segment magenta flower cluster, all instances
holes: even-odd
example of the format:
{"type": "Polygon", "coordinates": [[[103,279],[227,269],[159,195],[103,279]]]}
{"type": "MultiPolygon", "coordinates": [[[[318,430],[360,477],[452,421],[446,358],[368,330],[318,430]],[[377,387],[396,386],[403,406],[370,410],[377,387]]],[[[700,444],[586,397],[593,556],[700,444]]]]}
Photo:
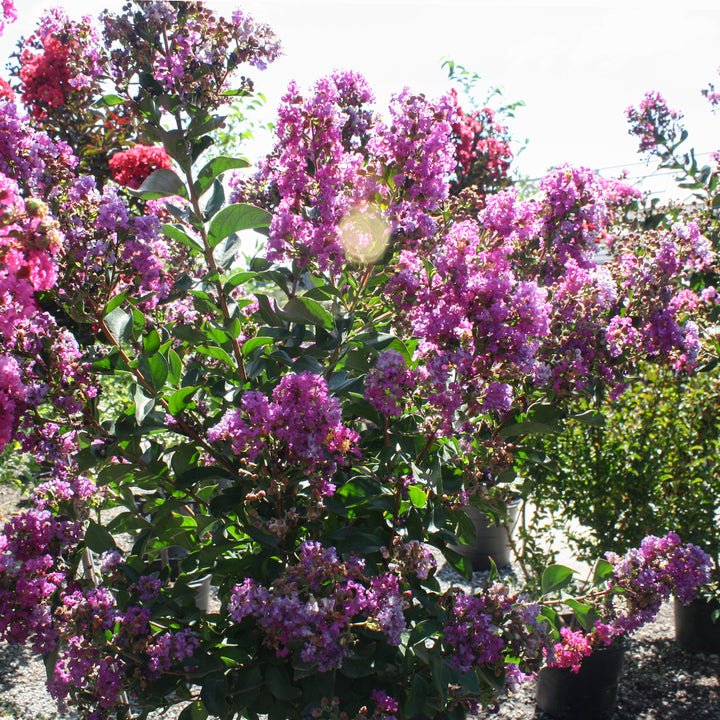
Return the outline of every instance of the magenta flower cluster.
{"type": "Polygon", "coordinates": [[[380,209],[392,232],[414,241],[431,237],[436,227],[434,216],[448,195],[449,179],[455,163],[451,121],[456,111],[447,98],[434,103],[407,90],[391,100],[389,125],[377,119],[369,109],[374,97],[365,80],[355,72],[338,72],[316,84],[310,97],[304,99],[295,83],[291,84],[281,104],[276,131],[278,139],[276,150],[265,162],[259,181],[265,188],[265,201],[274,205],[275,212],[270,228],[268,259],[280,260],[291,256],[304,267],[311,263],[321,270],[339,271],[346,260],[339,227],[343,219],[354,212],[367,213],[370,205],[380,209]]]}
{"type": "Polygon", "coordinates": [[[316,666],[322,672],[339,668],[352,651],[354,633],[353,626],[358,623],[381,630],[391,645],[399,645],[405,625],[403,612],[404,602],[396,575],[389,573],[368,577],[364,572],[364,561],[354,558],[341,562],[334,548],[323,548],[318,542],[303,542],[298,551],[298,563],[288,566],[269,588],[249,578],[234,587],[228,607],[229,616],[238,623],[249,617],[254,619],[263,643],[274,650],[278,657],[286,657],[298,643],[302,661],[316,666]]]}

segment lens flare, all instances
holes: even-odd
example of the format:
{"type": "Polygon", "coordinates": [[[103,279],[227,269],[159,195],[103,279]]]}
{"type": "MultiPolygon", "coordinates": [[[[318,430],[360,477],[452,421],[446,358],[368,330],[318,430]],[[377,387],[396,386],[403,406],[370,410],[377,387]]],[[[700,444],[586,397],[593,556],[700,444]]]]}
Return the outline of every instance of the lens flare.
{"type": "Polygon", "coordinates": [[[339,236],[347,258],[352,261],[363,263],[375,263],[383,256],[389,241],[390,235],[390,225],[385,221],[379,208],[375,206],[356,206],[342,220],[339,225],[339,236]]]}

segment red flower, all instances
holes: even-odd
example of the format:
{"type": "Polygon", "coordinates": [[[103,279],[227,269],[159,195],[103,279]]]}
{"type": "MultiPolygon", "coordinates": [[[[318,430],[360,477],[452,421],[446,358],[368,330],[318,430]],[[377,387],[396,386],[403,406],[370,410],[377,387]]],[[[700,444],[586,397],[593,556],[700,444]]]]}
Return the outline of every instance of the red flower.
{"type": "Polygon", "coordinates": [[[36,55],[27,47],[22,52],[20,58],[21,63],[20,76],[23,86],[21,97],[33,117],[40,118],[45,115],[47,107],[57,107],[65,103],[66,92],[71,88],[68,84],[70,73],[67,62],[69,53],[75,43],[63,44],[55,36],[49,35],[41,40],[44,52],[36,55]]]}
{"type": "Polygon", "coordinates": [[[5,100],[9,102],[15,102],[15,96],[14,92],[8,82],[2,78],[0,78],[0,100],[5,100]]]}
{"type": "Polygon", "coordinates": [[[161,168],[171,168],[171,159],[162,147],[137,145],[130,149],[116,153],[110,158],[109,163],[113,178],[118,184],[134,189],[138,189],[144,180],[154,171],[161,168]]]}

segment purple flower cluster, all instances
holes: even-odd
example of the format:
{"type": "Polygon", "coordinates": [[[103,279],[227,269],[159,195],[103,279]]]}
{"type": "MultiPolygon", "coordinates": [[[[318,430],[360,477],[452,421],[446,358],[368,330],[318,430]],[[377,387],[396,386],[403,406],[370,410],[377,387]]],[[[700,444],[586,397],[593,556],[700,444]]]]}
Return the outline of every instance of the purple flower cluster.
{"type": "Polygon", "coordinates": [[[448,614],[443,627],[442,639],[452,665],[464,673],[477,668],[483,668],[497,674],[505,672],[505,693],[527,679],[537,668],[547,636],[545,628],[537,619],[539,606],[529,605],[517,596],[510,593],[507,586],[495,582],[478,594],[470,595],[457,588],[450,588],[440,601],[448,614]],[[507,662],[509,657],[522,659],[513,661],[507,662]]]}
{"type": "Polygon", "coordinates": [[[168,296],[171,284],[168,266],[171,248],[160,237],[160,221],[156,215],[147,211],[142,215],[133,214],[114,186],[108,183],[100,194],[92,177],[83,175],[75,180],[69,190],[63,206],[62,220],[68,256],[75,264],[73,279],[79,285],[101,283],[108,264],[114,264],[118,271],[117,282],[111,290],[113,294],[133,286],[138,294],[148,296],[144,301],[144,307],[152,307],[168,296]]]}
{"type": "Polygon", "coordinates": [[[684,603],[691,603],[700,587],[709,581],[712,559],[695,544],[683,544],[676,533],[670,532],[665,537],[647,536],[639,548],[630,550],[623,556],[608,552],[605,556],[614,568],[605,594],[619,602],[619,607],[609,604],[611,616],[596,621],[591,632],[561,628],[561,640],[546,648],[549,664],[558,667],[569,667],[578,672],[583,658],[589,656],[595,648],[609,646],[616,638],[633,632],[646,623],[653,621],[662,603],[674,594],[684,603]]]}
{"type": "Polygon", "coordinates": [[[301,468],[312,476],[311,480],[322,497],[334,494],[335,487],[329,480],[348,454],[357,452],[358,434],[342,423],[341,405],[337,399],[329,394],[327,383],[323,377],[306,372],[284,375],[274,390],[271,400],[259,392],[245,391],[240,402],[241,407],[227,412],[218,423],[208,430],[208,438],[211,442],[230,440],[234,454],[246,456],[251,462],[256,462],[261,452],[266,451],[270,457],[284,464],[301,468]]]}
{"type": "MultiPolygon", "coordinates": [[[[224,100],[223,95],[234,71],[240,64],[247,63],[261,69],[276,58],[281,50],[278,41],[268,25],[257,23],[239,10],[234,13],[231,22],[216,16],[200,2],[188,2],[178,6],[165,2],[153,1],[144,4],[142,14],[129,8],[121,15],[103,14],[103,32],[110,59],[110,72],[118,87],[126,89],[137,74],[150,73],[166,92],[176,95],[186,104],[207,108],[217,108],[224,100]],[[134,48],[132,53],[127,52],[128,47],[134,48]]],[[[244,89],[251,89],[253,84],[243,78],[244,89]]]]}
{"type": "Polygon", "coordinates": [[[369,577],[364,574],[362,561],[355,559],[340,562],[334,548],[323,548],[319,543],[305,542],[299,548],[299,562],[287,567],[269,588],[249,578],[234,587],[228,607],[229,616],[238,623],[249,617],[253,617],[265,645],[274,649],[278,657],[286,657],[299,642],[301,659],[316,666],[322,672],[339,668],[352,651],[355,624],[360,623],[382,631],[391,645],[399,645],[405,622],[403,611],[404,604],[396,575],[390,573],[369,577]]]}
{"type": "Polygon", "coordinates": [[[37,195],[44,198],[52,192],[64,178],[70,177],[72,168],[76,166],[78,161],[69,146],[63,141],[53,142],[46,133],[33,130],[29,125],[27,119],[20,116],[15,104],[0,101],[0,173],[14,179],[22,187],[25,195],[37,195]]]}
{"type": "MultiPolygon", "coordinates": [[[[55,624],[60,642],[58,656],[47,688],[63,709],[70,698],[75,704],[82,697],[79,707],[89,708],[88,699],[95,710],[88,717],[102,719],[109,718],[124,702],[121,695],[128,691],[134,674],[141,673],[150,679],[155,679],[174,668],[183,668],[187,665],[201,642],[189,628],[154,635],[150,625],[151,609],[146,605],[155,594],[139,593],[143,605],[131,605],[124,610],[118,608],[115,598],[107,588],[101,586],[87,590],[70,590],[62,595],[60,606],[55,611],[55,624]]],[[[149,578],[140,578],[140,584],[147,587],[149,578]]]]}
{"type": "Polygon", "coordinates": [[[689,320],[695,296],[681,286],[685,273],[707,267],[712,260],[708,242],[693,223],[655,234],[614,236],[612,230],[616,211],[638,194],[620,181],[606,181],[585,170],[562,167],[551,172],[541,183],[542,197],[522,202],[512,190],[489,198],[479,220],[502,244],[508,263],[519,279],[535,282],[549,297],[549,328],[535,354],[536,362],[530,373],[536,384],[547,384],[556,392],[577,391],[600,378],[613,393],[623,390],[623,369],[642,356],[673,364],[677,369],[694,366],[698,349],[697,327],[689,320]]]}
{"type": "Polygon", "coordinates": [[[677,534],[670,531],[665,537],[647,536],[642,542],[640,548],[631,550],[622,557],[610,552],[605,556],[614,567],[611,588],[622,588],[622,598],[626,607],[620,614],[617,621],[622,629],[632,631],[655,616],[663,600],[675,593],[681,601],[687,604],[695,597],[698,588],[708,582],[712,559],[697,546],[690,544],[683,545],[677,534]]]}
{"type": "Polygon", "coordinates": [[[371,699],[376,703],[376,710],[374,717],[382,718],[385,720],[396,720],[396,716],[394,714],[398,712],[399,708],[399,703],[393,698],[388,695],[384,692],[376,689],[371,692],[371,699]]]}
{"type": "Polygon", "coordinates": [[[638,107],[630,106],[626,111],[626,116],[630,125],[629,133],[639,139],[639,152],[654,152],[661,146],[667,148],[679,142],[682,136],[683,130],[681,123],[682,114],[669,108],[665,100],[659,92],[647,92],[638,107]]]}
{"type": "Polygon", "coordinates": [[[171,669],[174,665],[181,664],[193,656],[194,652],[200,645],[200,641],[191,630],[187,629],[175,633],[167,632],[155,638],[153,643],[148,649],[149,660],[148,669],[152,675],[157,676],[171,669]]]}
{"type": "Polygon", "coordinates": [[[53,622],[51,598],[57,590],[64,586],[70,566],[69,557],[81,538],[82,532],[79,524],[68,520],[60,520],[48,511],[31,509],[14,516],[5,526],[0,538],[0,638],[13,644],[22,644],[32,639],[34,652],[47,653],[54,649],[57,639],[57,631],[53,622]]]}
{"type": "Polygon", "coordinates": [[[451,664],[463,672],[467,672],[476,666],[496,664],[501,658],[504,642],[499,629],[494,620],[492,612],[496,608],[488,608],[486,597],[469,595],[458,590],[448,598],[453,619],[445,624],[443,631],[443,641],[452,653],[451,664]]]}
{"type": "Polygon", "coordinates": [[[382,351],[374,367],[368,373],[365,379],[365,396],[373,407],[379,412],[390,418],[400,416],[407,397],[412,391],[416,384],[416,378],[413,372],[407,368],[405,361],[401,353],[392,349],[382,351]]]}
{"type": "Polygon", "coordinates": [[[461,406],[470,415],[508,412],[513,402],[512,382],[533,372],[536,362],[534,357],[550,330],[551,309],[547,292],[535,280],[520,278],[513,261],[511,246],[493,244],[474,221],[465,221],[452,226],[436,245],[431,256],[433,271],[429,274],[409,252],[401,257],[397,275],[387,290],[406,311],[407,331],[419,340],[416,356],[425,363],[418,368],[418,374],[428,389],[430,401],[442,418],[444,433],[454,433],[454,415],[461,406]]]}

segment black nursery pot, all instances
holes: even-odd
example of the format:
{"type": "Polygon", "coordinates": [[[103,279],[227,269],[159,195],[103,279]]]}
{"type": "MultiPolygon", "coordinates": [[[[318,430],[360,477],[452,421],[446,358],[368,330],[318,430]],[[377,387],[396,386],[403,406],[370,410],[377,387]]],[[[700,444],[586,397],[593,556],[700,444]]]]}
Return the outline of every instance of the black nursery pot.
{"type": "Polygon", "coordinates": [[[484,571],[492,569],[491,558],[497,567],[505,567],[511,563],[511,549],[509,535],[519,514],[520,502],[510,502],[507,507],[507,516],[505,522],[498,524],[474,507],[470,506],[464,509],[474,527],[476,535],[474,543],[450,546],[452,550],[470,560],[474,571],[484,571]]]}
{"type": "Polygon", "coordinates": [[[536,707],[557,720],[610,720],[616,707],[619,680],[622,674],[625,649],[623,643],[604,648],[600,648],[584,659],[578,673],[574,673],[568,668],[545,667],[538,674],[536,688],[536,707]]]}
{"type": "Polygon", "coordinates": [[[720,608],[720,603],[716,600],[707,600],[703,598],[697,598],[686,606],[676,599],[674,603],[675,635],[676,641],[680,647],[687,651],[720,654],[720,617],[717,622],[712,622],[712,614],[720,608]]]}

